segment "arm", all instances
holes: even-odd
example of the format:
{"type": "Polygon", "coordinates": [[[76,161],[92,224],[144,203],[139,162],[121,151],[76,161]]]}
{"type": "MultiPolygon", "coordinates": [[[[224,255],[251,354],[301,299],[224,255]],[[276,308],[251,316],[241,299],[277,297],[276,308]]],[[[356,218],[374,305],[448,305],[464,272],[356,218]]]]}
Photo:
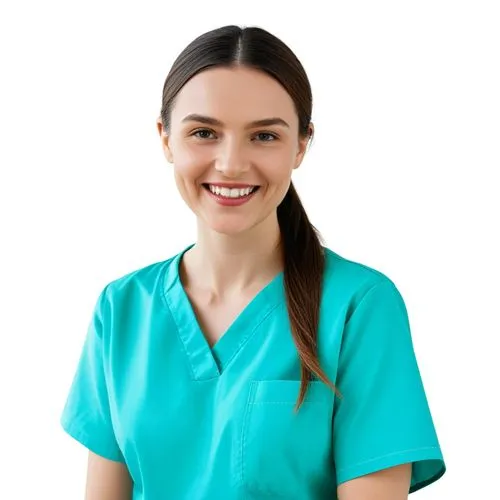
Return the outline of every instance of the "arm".
{"type": "Polygon", "coordinates": [[[336,384],[343,396],[335,402],[333,421],[333,452],[338,489],[346,491],[349,496],[340,498],[347,500],[407,499],[408,495],[434,482],[442,476],[446,469],[433,422],[413,346],[408,315],[403,298],[392,281],[384,279],[374,285],[367,284],[364,291],[352,305],[353,309],[345,324],[338,364],[336,384]],[[408,478],[403,471],[412,474],[410,484],[406,482],[408,478]],[[360,487],[361,494],[351,493],[351,488],[356,492],[360,487]]]}
{"type": "MultiPolygon", "coordinates": [[[[104,287],[96,302],[91,320],[88,325],[87,333],[80,358],[60,420],[62,426],[65,431],[89,450],[85,500],[130,500],[132,496],[132,481],[125,463],[126,462],[115,436],[110,407],[111,398],[106,377],[106,347],[109,343],[109,329],[106,324],[105,312],[111,308],[108,287],[104,287]]],[[[113,379],[114,374],[110,373],[109,384],[113,379]]]]}
{"type": "Polygon", "coordinates": [[[89,452],[85,500],[130,500],[132,497],[132,481],[127,468],[124,463],[112,461],[104,458],[92,452],[89,452]]]}
{"type": "Polygon", "coordinates": [[[412,464],[408,463],[401,465],[392,467],[359,477],[341,484],[340,485],[337,492],[339,500],[407,500],[409,492],[412,468],[412,464]]]}

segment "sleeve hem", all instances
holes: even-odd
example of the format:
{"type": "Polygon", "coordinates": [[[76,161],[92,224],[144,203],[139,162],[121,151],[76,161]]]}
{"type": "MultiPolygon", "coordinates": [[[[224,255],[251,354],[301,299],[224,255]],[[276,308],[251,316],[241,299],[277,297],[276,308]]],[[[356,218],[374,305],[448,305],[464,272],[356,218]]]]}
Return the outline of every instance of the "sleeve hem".
{"type": "Polygon", "coordinates": [[[114,447],[110,446],[98,439],[93,438],[90,434],[81,428],[74,425],[67,420],[61,418],[60,423],[64,431],[74,439],[91,451],[107,459],[118,462],[125,463],[124,458],[120,451],[117,451],[114,447]]]}
{"type": "Polygon", "coordinates": [[[416,491],[438,480],[445,473],[446,468],[441,451],[439,447],[425,447],[417,449],[405,450],[370,459],[351,466],[343,467],[337,470],[337,485],[356,478],[388,468],[408,463],[423,461],[436,462],[432,468],[433,472],[428,474],[424,477],[416,477],[412,473],[412,480],[409,493],[416,491]]]}

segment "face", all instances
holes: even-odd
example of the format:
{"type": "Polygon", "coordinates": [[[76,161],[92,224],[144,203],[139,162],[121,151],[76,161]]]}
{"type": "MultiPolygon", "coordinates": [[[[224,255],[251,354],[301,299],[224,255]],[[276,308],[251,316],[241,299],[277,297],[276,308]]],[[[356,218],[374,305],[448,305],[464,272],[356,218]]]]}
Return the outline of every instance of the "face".
{"type": "MultiPolygon", "coordinates": [[[[177,95],[171,114],[171,126],[167,135],[159,119],[157,124],[166,158],[174,167],[175,182],[183,199],[195,214],[203,227],[221,233],[233,235],[247,231],[276,217],[276,209],[283,199],[289,187],[293,170],[299,166],[303,158],[308,138],[300,138],[298,132],[298,120],[293,101],[284,88],[274,79],[262,72],[242,67],[236,68],[215,68],[203,71],[191,79],[177,95]],[[225,196],[231,194],[224,190],[212,195],[210,188],[220,184],[229,185],[256,186],[248,197],[227,200],[225,196]],[[273,121],[256,123],[267,119],[278,119],[273,121]]],[[[231,195],[241,195],[239,191],[232,191],[231,195]]]]}

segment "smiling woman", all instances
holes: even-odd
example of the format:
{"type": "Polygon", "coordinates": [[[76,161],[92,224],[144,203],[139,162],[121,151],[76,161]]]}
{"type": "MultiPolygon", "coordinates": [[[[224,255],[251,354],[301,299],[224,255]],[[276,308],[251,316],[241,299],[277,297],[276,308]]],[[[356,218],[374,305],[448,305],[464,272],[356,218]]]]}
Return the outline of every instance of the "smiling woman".
{"type": "Polygon", "coordinates": [[[284,498],[303,500],[401,500],[443,476],[445,465],[417,364],[404,300],[392,280],[380,271],[348,259],[321,244],[320,236],[309,220],[291,180],[292,172],[300,166],[313,133],[311,88],[302,65],[284,43],[264,29],[227,26],[201,35],[178,56],[165,82],[157,128],[165,157],[173,166],[173,176],[181,197],[197,219],[197,241],[164,260],[131,272],[105,285],[97,301],[80,361],[61,420],[65,430],[89,449],[87,500],[234,499],[284,498]]]}
{"type": "MultiPolygon", "coordinates": [[[[264,231],[272,246],[280,238],[276,210],[289,190],[292,171],[300,165],[312,130],[310,119],[306,117],[301,125],[292,98],[278,81],[260,70],[240,64],[211,66],[196,72],[182,86],[177,94],[165,95],[162,116],[157,122],[167,160],[174,164],[175,179],[181,195],[186,203],[197,216],[203,227],[220,233],[238,235],[239,240],[249,235],[249,229],[264,231]],[[248,200],[224,202],[224,192],[215,193],[218,197],[207,196],[202,184],[231,188],[242,186],[262,186],[248,200]],[[237,206],[242,210],[218,210],[222,207],[237,206]]],[[[173,82],[168,89],[178,88],[177,82],[173,82]]],[[[176,74],[174,65],[171,78],[176,74]]],[[[270,249],[271,255],[277,251],[270,249]]]]}

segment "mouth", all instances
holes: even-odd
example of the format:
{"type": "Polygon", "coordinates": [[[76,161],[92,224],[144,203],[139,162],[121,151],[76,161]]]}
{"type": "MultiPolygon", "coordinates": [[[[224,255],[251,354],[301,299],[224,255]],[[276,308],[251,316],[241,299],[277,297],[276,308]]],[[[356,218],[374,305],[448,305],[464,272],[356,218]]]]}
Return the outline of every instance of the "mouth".
{"type": "Polygon", "coordinates": [[[211,186],[207,183],[203,183],[202,185],[204,189],[213,194],[225,197],[232,198],[238,198],[244,196],[248,196],[249,194],[253,194],[257,192],[261,187],[257,185],[253,186],[248,186],[245,188],[236,188],[224,187],[216,186],[218,187],[211,186]]]}
{"type": "Polygon", "coordinates": [[[253,186],[231,187],[233,188],[216,186],[204,183],[206,184],[202,184],[207,193],[208,197],[215,201],[219,206],[228,207],[238,207],[246,204],[255,197],[257,191],[259,190],[260,186],[253,186]]]}

